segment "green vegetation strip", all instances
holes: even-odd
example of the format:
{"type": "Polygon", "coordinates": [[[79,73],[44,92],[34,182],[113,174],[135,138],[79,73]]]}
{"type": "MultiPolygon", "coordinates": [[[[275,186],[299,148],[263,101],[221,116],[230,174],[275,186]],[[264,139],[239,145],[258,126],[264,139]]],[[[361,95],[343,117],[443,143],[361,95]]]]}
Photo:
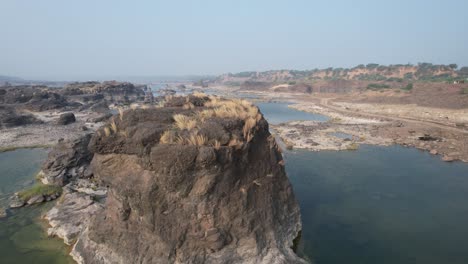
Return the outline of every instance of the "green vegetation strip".
{"type": "Polygon", "coordinates": [[[390,88],[390,86],[385,84],[382,84],[372,83],[368,85],[367,88],[368,89],[385,89],[390,88]]]}
{"type": "Polygon", "coordinates": [[[60,195],[62,192],[62,188],[59,186],[54,185],[36,184],[30,188],[22,191],[18,193],[19,198],[24,201],[26,201],[35,196],[40,195],[45,196],[49,196],[55,194],[56,194],[60,195]]]}

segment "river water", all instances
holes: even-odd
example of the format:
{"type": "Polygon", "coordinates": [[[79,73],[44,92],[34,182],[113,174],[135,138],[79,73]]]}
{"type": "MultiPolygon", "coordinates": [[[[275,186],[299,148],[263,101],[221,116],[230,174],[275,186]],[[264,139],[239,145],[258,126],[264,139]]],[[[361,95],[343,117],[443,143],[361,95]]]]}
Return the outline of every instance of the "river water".
{"type": "MultiPolygon", "coordinates": [[[[359,150],[338,152],[332,151],[319,152],[301,151],[285,151],[286,169],[301,208],[303,224],[302,240],[300,244],[300,254],[318,264],[387,264],[413,264],[417,263],[432,264],[448,263],[453,264],[468,264],[468,164],[443,162],[437,157],[418,150],[394,146],[389,147],[361,146],[359,150]]],[[[281,116],[282,122],[294,120],[303,113],[283,106],[277,107],[273,102],[259,105],[267,120],[277,121],[277,115],[281,116]]]]}

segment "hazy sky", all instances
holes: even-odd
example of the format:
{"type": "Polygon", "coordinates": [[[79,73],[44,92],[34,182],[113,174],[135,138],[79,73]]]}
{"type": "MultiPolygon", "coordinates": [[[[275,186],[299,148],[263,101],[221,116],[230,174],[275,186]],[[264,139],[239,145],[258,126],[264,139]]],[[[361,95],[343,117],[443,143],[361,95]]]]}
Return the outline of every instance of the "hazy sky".
{"type": "Polygon", "coordinates": [[[330,0],[326,1],[302,0],[277,1],[273,0],[168,0],[164,1],[150,0],[131,1],[107,0],[0,0],[0,75],[11,75],[28,78],[70,79],[88,76],[125,76],[213,74],[251,70],[287,69],[308,69],[327,67],[345,67],[372,62],[386,64],[427,62],[468,64],[468,0],[330,0]]]}

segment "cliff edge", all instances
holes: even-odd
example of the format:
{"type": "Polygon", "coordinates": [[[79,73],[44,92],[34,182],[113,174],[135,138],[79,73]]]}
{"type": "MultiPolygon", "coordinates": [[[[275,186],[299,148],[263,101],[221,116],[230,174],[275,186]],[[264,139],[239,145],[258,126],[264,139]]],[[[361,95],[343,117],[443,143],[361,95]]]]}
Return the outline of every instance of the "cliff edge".
{"type": "Polygon", "coordinates": [[[90,166],[97,182],[108,189],[105,207],[94,216],[75,244],[71,254],[78,263],[304,263],[292,250],[294,240],[301,230],[300,211],[284,169],[284,163],[273,136],[269,132],[267,122],[257,108],[245,100],[227,100],[198,94],[185,97],[168,97],[164,106],[160,108],[128,110],[115,116],[91,138],[89,149],[95,154],[90,166]]]}

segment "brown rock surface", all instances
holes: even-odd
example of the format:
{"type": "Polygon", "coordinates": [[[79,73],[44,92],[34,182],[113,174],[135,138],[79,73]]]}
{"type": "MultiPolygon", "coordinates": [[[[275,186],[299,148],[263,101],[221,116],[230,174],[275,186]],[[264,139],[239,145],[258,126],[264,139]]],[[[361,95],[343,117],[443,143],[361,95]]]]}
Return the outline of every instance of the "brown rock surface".
{"type": "Polygon", "coordinates": [[[305,262],[296,256],[291,248],[301,228],[300,210],[282,164],[282,157],[273,138],[269,132],[267,123],[257,108],[240,101],[233,103],[205,98],[200,101],[208,103],[195,105],[201,97],[188,97],[184,106],[127,111],[113,120],[94,135],[89,145],[94,155],[91,165],[95,177],[100,184],[109,187],[105,208],[91,222],[74,247],[71,255],[80,263],[300,263],[305,262]],[[181,114],[197,123],[187,129],[179,127],[175,114],[181,114]],[[210,110],[223,110],[215,113],[210,110]]]}
{"type": "Polygon", "coordinates": [[[41,179],[44,184],[53,184],[63,186],[73,179],[80,178],[89,178],[91,173],[88,168],[89,164],[93,157],[92,153],[88,149],[88,145],[91,138],[91,134],[87,134],[80,138],[72,140],[60,140],[48,154],[48,158],[44,163],[42,167],[41,179]]]}

